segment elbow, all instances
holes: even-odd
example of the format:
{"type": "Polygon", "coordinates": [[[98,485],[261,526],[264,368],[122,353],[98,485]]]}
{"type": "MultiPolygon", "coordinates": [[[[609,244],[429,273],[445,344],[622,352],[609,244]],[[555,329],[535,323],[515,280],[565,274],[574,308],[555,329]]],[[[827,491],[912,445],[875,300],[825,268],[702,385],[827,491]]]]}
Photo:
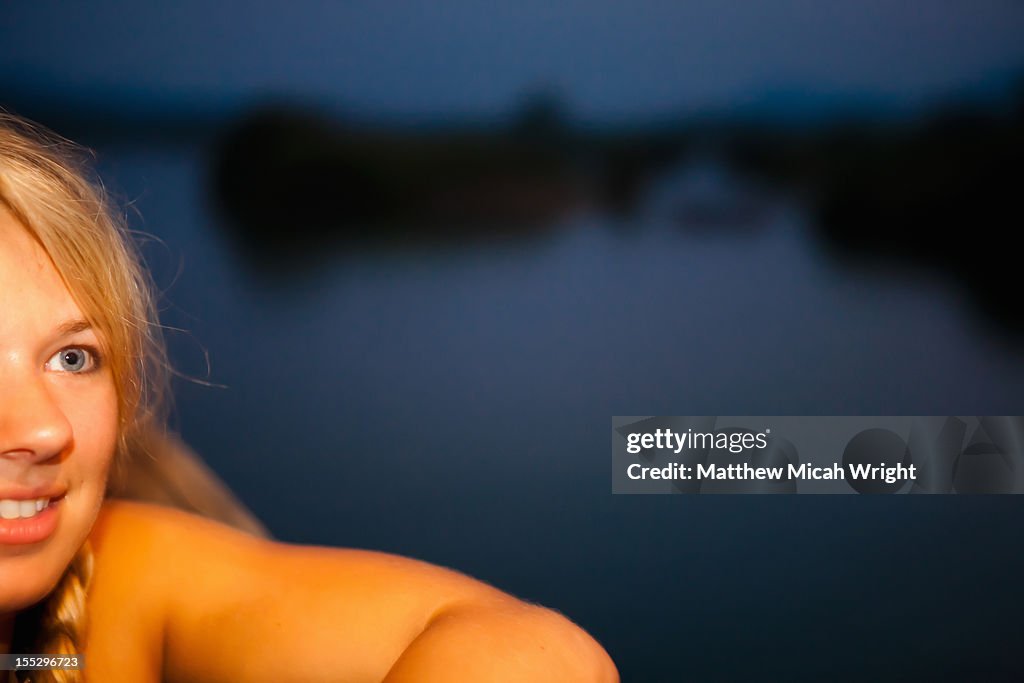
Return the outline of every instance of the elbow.
{"type": "Polygon", "coordinates": [[[410,645],[394,665],[385,680],[389,683],[435,680],[504,683],[527,681],[534,683],[619,683],[618,672],[610,657],[590,635],[557,612],[513,600],[484,603],[447,608],[433,617],[426,628],[410,645]]]}
{"type": "MultiPolygon", "coordinates": [[[[494,662],[510,680],[528,680],[538,683],[620,683],[616,667],[605,650],[591,635],[557,611],[516,601],[505,605],[478,613],[478,626],[491,632],[494,662]]],[[[494,680],[506,680],[503,676],[495,676],[494,680]]],[[[477,680],[491,680],[485,677],[477,680]]]]}
{"type": "Polygon", "coordinates": [[[611,658],[602,646],[584,630],[559,613],[545,608],[531,607],[534,612],[535,628],[544,648],[541,652],[549,655],[553,661],[537,662],[541,668],[550,664],[563,671],[567,676],[561,680],[579,681],[583,683],[619,683],[619,674],[611,658]]]}

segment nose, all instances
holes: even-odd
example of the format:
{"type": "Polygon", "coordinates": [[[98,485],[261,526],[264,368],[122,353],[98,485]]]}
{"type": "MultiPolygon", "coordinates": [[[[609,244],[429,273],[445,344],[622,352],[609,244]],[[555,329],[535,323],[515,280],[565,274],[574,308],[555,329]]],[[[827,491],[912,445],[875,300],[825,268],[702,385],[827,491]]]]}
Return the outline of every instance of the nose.
{"type": "Polygon", "coordinates": [[[73,433],[70,422],[54,396],[52,388],[47,386],[45,378],[39,375],[16,379],[5,373],[0,375],[0,462],[16,460],[30,463],[46,461],[63,453],[71,442],[73,433]]]}

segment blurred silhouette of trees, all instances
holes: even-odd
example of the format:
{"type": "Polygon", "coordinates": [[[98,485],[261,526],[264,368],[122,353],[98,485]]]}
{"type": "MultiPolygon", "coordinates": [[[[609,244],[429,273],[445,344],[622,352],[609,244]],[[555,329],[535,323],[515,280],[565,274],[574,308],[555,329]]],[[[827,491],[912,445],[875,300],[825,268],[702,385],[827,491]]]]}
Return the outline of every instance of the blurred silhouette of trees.
{"type": "Polygon", "coordinates": [[[1014,293],[1018,267],[1013,241],[1022,216],[1016,190],[1021,183],[1020,161],[1024,156],[1024,78],[1010,101],[999,108],[954,102],[915,120],[855,120],[815,127],[787,127],[723,118],[648,127],[597,129],[574,127],[555,92],[542,89],[528,96],[509,127],[456,126],[410,129],[346,125],[304,110],[259,109],[231,128],[220,145],[215,172],[215,193],[248,250],[275,254],[323,245],[326,240],[367,243],[460,241],[542,233],[563,213],[586,203],[628,216],[650,181],[697,150],[706,156],[709,149],[736,170],[803,197],[816,219],[822,241],[839,258],[890,259],[925,265],[958,278],[977,295],[981,305],[1013,329],[1024,330],[1024,309],[1014,293]]]}

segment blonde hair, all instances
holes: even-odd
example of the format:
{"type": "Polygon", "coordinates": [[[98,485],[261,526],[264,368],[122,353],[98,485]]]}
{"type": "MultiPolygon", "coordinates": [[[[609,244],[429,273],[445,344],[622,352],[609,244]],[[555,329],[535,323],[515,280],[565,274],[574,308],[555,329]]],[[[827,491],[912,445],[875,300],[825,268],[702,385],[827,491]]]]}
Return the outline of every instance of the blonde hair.
{"type": "MultiPolygon", "coordinates": [[[[122,466],[129,453],[155,430],[163,430],[168,367],[148,274],[142,265],[124,221],[116,213],[102,186],[87,173],[82,150],[68,141],[40,127],[0,110],[0,201],[46,251],[87,320],[96,328],[117,389],[119,430],[115,467],[122,466]]],[[[93,557],[87,544],[80,549],[53,592],[38,607],[17,616],[15,642],[34,647],[27,652],[54,653],[82,652],[86,598],[93,557]]],[[[32,681],[80,682],[80,672],[72,671],[32,671],[32,681]]]]}

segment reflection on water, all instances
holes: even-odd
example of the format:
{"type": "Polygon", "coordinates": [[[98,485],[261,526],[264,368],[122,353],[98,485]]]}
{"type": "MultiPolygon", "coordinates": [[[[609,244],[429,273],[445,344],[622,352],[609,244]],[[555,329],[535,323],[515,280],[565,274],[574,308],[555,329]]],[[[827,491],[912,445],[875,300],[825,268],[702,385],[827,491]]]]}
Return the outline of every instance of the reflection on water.
{"type": "MultiPolygon", "coordinates": [[[[627,231],[600,215],[575,215],[546,241],[497,243],[454,250],[359,251],[327,257],[327,265],[286,285],[262,278],[236,256],[204,208],[205,151],[198,146],[101,149],[102,170],[140,209],[146,229],[167,243],[146,247],[160,283],[172,281],[164,320],[192,335],[171,334],[172,354],[183,371],[201,375],[205,348],[220,390],[179,383],[178,415],[183,433],[277,534],[289,540],[382,548],[458,567],[527,598],[556,605],[600,637],[632,680],[677,680],[672,674],[740,678],[753,674],[731,648],[743,641],[762,675],[788,676],[765,659],[795,636],[815,646],[807,671],[827,665],[875,608],[892,601],[925,607],[934,589],[954,580],[992,580],[991,534],[1010,533],[1016,502],[940,500],[908,505],[828,499],[696,499],[610,496],[608,437],[612,414],[1022,414],[1024,364],[977,329],[958,290],[921,277],[838,269],[820,256],[800,207],[778,196],[756,212],[759,229],[696,234],[654,212],[627,231]],[[898,558],[935,567],[928,590],[889,583],[870,593],[849,584],[860,571],[891,573],[898,558]],[[827,642],[813,632],[814,618],[842,587],[855,600],[844,607],[852,618],[827,642]],[[681,671],[676,654],[681,641],[704,655],[681,671]]],[[[953,596],[944,608],[972,621],[985,610],[953,596]]],[[[917,618],[915,638],[933,641],[943,635],[917,618]]]]}
{"type": "Polygon", "coordinates": [[[724,233],[744,233],[760,230],[779,210],[778,199],[749,179],[741,177],[720,159],[709,156],[690,158],[659,175],[648,191],[638,213],[648,221],[677,224],[684,231],[708,237],[724,233]]]}

